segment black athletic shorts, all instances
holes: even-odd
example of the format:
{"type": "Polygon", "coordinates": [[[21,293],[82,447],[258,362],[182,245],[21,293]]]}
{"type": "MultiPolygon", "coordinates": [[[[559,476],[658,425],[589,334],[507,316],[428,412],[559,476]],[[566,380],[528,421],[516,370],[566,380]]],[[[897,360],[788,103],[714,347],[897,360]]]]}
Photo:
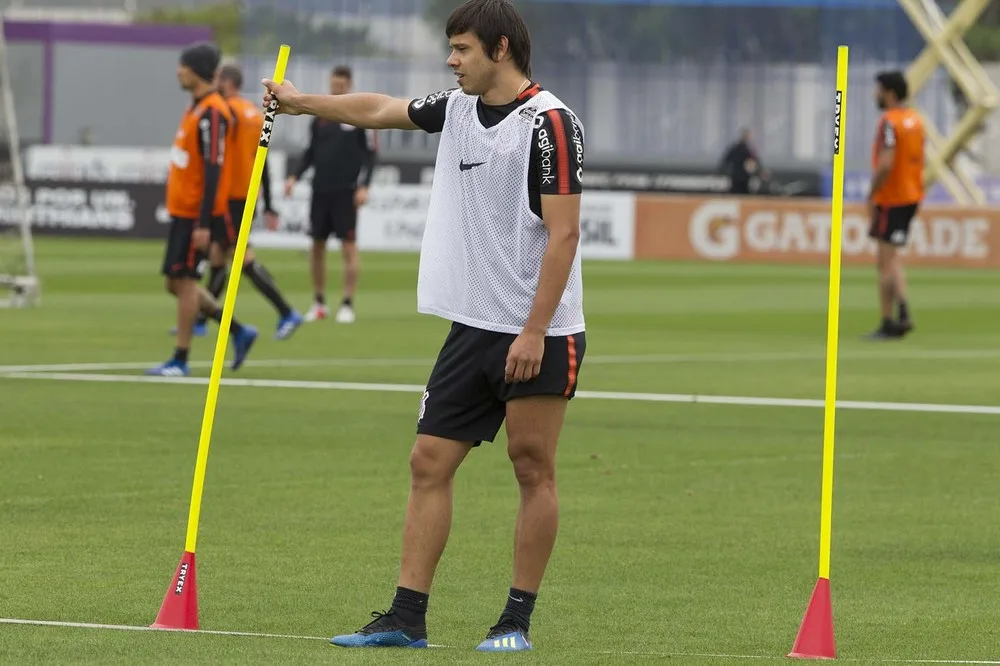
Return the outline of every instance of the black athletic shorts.
{"type": "Polygon", "coordinates": [[[505,367],[508,350],[517,335],[493,332],[453,323],[428,380],[421,402],[416,433],[479,444],[483,441],[493,442],[506,416],[506,402],[515,398],[546,395],[563,396],[571,400],[576,392],[579,372],[586,348],[585,332],[563,337],[546,337],[540,374],[530,381],[506,384],[505,367]]]}
{"type": "Polygon", "coordinates": [[[161,271],[163,275],[173,278],[186,278],[201,279],[204,273],[204,265],[207,255],[204,251],[197,249],[192,240],[195,223],[193,219],[173,217],[167,240],[163,265],[161,271]]]}
{"type": "Polygon", "coordinates": [[[904,246],[907,242],[912,221],[918,209],[918,204],[913,204],[897,207],[887,207],[877,206],[874,215],[869,232],[871,238],[900,247],[904,246]]]}
{"type": "Polygon", "coordinates": [[[340,190],[332,192],[314,192],[311,202],[310,225],[310,235],[315,240],[325,241],[331,235],[342,241],[356,241],[357,218],[358,212],[354,202],[355,190],[340,190]]]}
{"type": "Polygon", "coordinates": [[[234,208],[231,201],[230,203],[229,210],[222,216],[213,217],[211,224],[211,242],[219,244],[224,250],[235,245],[239,231],[239,225],[242,218],[242,206],[239,208],[239,216],[233,216],[234,208]]]}

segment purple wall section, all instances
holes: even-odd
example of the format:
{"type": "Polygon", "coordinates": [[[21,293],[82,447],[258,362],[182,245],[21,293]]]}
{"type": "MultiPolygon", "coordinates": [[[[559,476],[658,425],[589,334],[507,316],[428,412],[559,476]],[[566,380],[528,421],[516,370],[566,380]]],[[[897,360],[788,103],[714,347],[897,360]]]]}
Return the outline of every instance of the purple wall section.
{"type": "Polygon", "coordinates": [[[11,21],[4,22],[4,35],[9,42],[40,42],[43,46],[44,69],[43,98],[43,143],[50,143],[52,135],[54,69],[55,45],[59,42],[166,47],[175,46],[179,49],[193,42],[212,39],[212,30],[206,26],[155,25],[151,24],[117,24],[11,21]]]}

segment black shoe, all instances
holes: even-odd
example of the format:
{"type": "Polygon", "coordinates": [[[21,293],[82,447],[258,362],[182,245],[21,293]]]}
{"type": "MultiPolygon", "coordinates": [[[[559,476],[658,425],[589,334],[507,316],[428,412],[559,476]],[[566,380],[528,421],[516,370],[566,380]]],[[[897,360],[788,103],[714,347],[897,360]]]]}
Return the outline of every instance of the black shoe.
{"type": "Polygon", "coordinates": [[[373,621],[353,634],[335,636],[329,640],[331,644],[342,647],[397,647],[424,648],[428,647],[426,627],[411,627],[402,623],[397,615],[392,609],[385,613],[381,613],[377,611],[372,612],[373,621]]]}
{"type": "Polygon", "coordinates": [[[898,332],[900,337],[904,336],[914,330],[915,327],[911,319],[907,319],[905,320],[900,320],[896,322],[895,327],[898,332]]]}
{"type": "Polygon", "coordinates": [[[885,322],[877,329],[864,336],[865,339],[870,340],[880,340],[897,339],[902,337],[903,332],[898,325],[892,322],[885,322]]]}

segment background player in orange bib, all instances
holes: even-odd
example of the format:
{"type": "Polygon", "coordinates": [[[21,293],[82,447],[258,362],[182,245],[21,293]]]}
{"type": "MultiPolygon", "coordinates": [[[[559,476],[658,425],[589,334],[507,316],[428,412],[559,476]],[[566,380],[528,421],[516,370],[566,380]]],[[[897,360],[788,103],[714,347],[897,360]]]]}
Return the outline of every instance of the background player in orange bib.
{"type": "Polygon", "coordinates": [[[900,338],[914,328],[907,300],[905,277],[899,250],[906,245],[911,223],[924,197],[923,175],[925,130],[920,114],[904,104],[908,94],[908,86],[902,71],[880,72],[876,77],[876,103],[884,112],[880,120],[872,151],[873,174],[868,203],[871,216],[870,236],[876,240],[881,314],[881,326],[867,336],[871,339],[900,338]],[[893,318],[893,305],[898,306],[897,319],[893,318]]]}
{"type": "MultiPolygon", "coordinates": [[[[181,88],[191,94],[191,104],[184,112],[171,149],[171,159],[166,188],[166,208],[172,218],[162,270],[168,291],[176,297],[178,305],[177,344],[174,356],[162,365],[147,370],[146,374],[165,376],[183,376],[189,374],[188,357],[194,321],[198,312],[221,322],[222,309],[216,299],[197,283],[203,275],[211,228],[228,213],[228,172],[224,167],[227,149],[227,134],[232,118],[229,107],[212,82],[221,57],[218,47],[208,43],[199,43],[186,48],[181,55],[177,75],[181,88]]],[[[233,318],[230,330],[234,340],[233,370],[241,366],[258,334],[253,326],[243,326],[233,318]]]]}
{"type": "MultiPolygon", "coordinates": [[[[239,95],[244,80],[240,67],[226,64],[218,72],[218,89],[230,109],[232,119],[227,138],[227,158],[225,163],[228,205],[225,217],[216,221],[212,229],[209,290],[215,298],[219,298],[226,282],[226,265],[231,262],[243,215],[256,151],[264,119],[260,104],[254,103],[239,95]]],[[[248,277],[256,289],[272,304],[278,315],[275,338],[281,340],[288,339],[303,322],[302,315],[293,310],[281,293],[273,277],[256,257],[249,246],[245,253],[243,273],[248,277]]],[[[264,204],[264,218],[266,226],[272,230],[277,228],[278,217],[271,204],[269,172],[265,161],[261,187],[264,204]]]]}

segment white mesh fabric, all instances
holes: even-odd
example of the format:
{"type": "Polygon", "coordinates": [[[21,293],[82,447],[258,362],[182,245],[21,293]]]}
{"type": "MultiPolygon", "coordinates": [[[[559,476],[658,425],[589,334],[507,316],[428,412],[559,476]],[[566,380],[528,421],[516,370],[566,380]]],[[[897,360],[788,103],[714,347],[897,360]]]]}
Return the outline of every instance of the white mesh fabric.
{"type": "MultiPolygon", "coordinates": [[[[532,307],[548,237],[541,219],[531,211],[527,186],[531,143],[536,116],[552,108],[568,108],[550,92],[542,91],[494,127],[485,129],[477,116],[476,97],[456,91],[449,97],[445,122],[438,150],[427,222],[422,240],[418,284],[418,311],[485,330],[517,334],[521,332],[532,307]]],[[[579,246],[565,290],[546,334],[560,337],[585,330],[582,302],[582,276],[579,246]]]]}

